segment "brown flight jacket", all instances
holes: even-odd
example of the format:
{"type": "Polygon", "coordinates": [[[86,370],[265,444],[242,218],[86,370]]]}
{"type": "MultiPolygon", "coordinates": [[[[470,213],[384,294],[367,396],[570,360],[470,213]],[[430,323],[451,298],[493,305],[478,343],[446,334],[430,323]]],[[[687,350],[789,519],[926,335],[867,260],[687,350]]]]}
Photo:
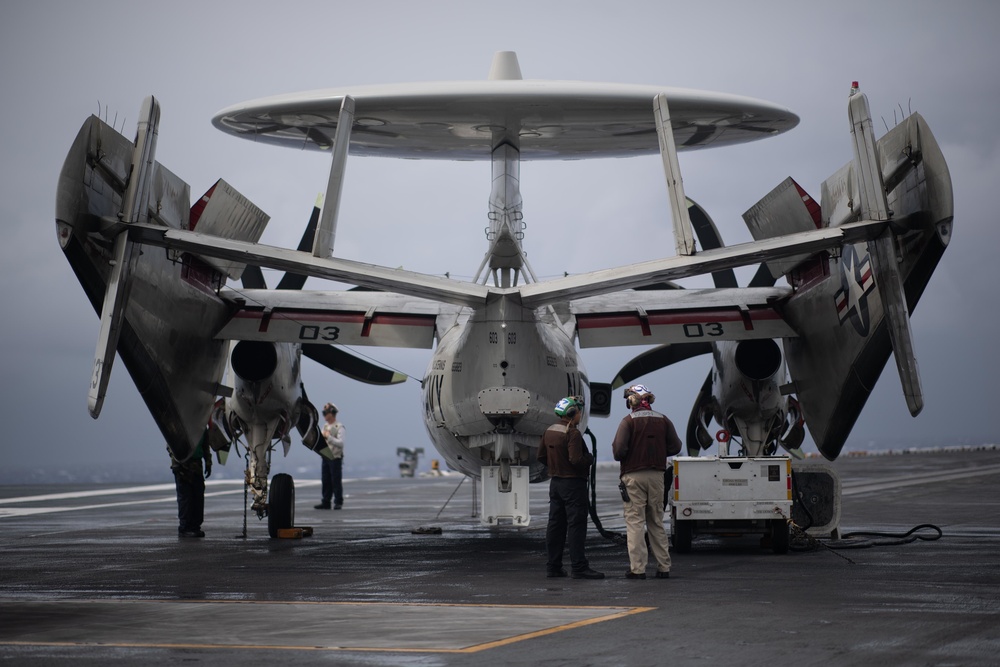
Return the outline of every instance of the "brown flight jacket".
{"type": "Polygon", "coordinates": [[[587,478],[589,474],[589,469],[593,459],[590,453],[586,448],[581,434],[579,430],[565,422],[561,422],[552,425],[544,432],[541,439],[537,457],[539,462],[547,466],[549,477],[570,478],[587,478]]]}
{"type": "Polygon", "coordinates": [[[624,417],[619,426],[612,445],[614,459],[620,462],[620,474],[649,469],[666,471],[666,457],[676,455],[681,449],[681,443],[673,423],[663,414],[650,410],[639,409],[624,417]]]}

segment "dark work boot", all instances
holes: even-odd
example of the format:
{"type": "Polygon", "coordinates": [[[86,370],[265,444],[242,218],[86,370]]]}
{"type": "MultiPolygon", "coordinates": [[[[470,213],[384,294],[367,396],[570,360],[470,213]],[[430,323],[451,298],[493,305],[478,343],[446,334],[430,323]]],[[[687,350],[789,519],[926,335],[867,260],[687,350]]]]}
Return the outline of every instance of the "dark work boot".
{"type": "Polygon", "coordinates": [[[572,571],[571,577],[575,579],[603,579],[605,575],[588,567],[587,569],[580,571],[572,571]]]}

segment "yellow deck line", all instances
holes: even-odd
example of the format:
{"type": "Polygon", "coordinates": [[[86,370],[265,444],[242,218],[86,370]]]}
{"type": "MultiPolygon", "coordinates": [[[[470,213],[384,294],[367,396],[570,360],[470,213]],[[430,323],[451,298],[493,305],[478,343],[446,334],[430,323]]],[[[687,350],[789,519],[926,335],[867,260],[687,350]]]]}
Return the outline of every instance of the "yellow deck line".
{"type": "MultiPolygon", "coordinates": [[[[614,614],[577,621],[508,638],[469,647],[458,651],[464,653],[473,653],[506,645],[559,632],[626,617],[632,615],[657,609],[653,607],[634,607],[614,614]]],[[[573,609],[581,607],[554,607],[556,608],[573,609]]],[[[596,607],[582,607],[592,609],[596,607]]]]}
{"type": "MultiPolygon", "coordinates": [[[[354,646],[332,646],[213,644],[183,643],[103,642],[40,641],[0,641],[0,646],[39,646],[62,647],[127,648],[195,649],[211,650],[222,649],[248,650],[331,651],[421,653],[446,653],[451,654],[474,653],[560,632],[655,610],[655,607],[517,604],[500,604],[401,602],[394,603],[361,601],[264,601],[242,600],[141,600],[85,599],[68,601],[73,603],[118,604],[123,603],[218,604],[313,605],[340,606],[436,607],[500,608],[505,609],[596,610],[620,610],[609,614],[580,620],[493,641],[460,648],[429,647],[425,648],[400,647],[394,648],[354,646]]],[[[7,601],[38,602],[34,600],[10,598],[0,598],[7,601]]]]}

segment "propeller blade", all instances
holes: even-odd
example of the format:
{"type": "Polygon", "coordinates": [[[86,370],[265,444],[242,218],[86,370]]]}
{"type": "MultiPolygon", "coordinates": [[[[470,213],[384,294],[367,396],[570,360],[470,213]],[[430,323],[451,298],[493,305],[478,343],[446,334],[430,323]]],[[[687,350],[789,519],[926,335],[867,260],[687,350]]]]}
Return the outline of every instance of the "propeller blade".
{"type": "MultiPolygon", "coordinates": [[[[301,252],[311,252],[316,229],[319,220],[320,212],[320,207],[315,205],[305,231],[296,249],[301,252]]],[[[277,285],[277,289],[283,289],[300,290],[304,287],[307,277],[303,275],[291,273],[285,273],[277,285]]]]}
{"type": "Polygon", "coordinates": [[[302,344],[302,350],[304,355],[329,369],[356,380],[375,385],[390,385],[404,382],[408,376],[377,365],[347,352],[336,346],[317,344],[302,344]]]}
{"type": "Polygon", "coordinates": [[[675,363],[698,355],[711,353],[712,349],[711,343],[705,342],[694,342],[690,343],[679,343],[662,345],[647,351],[637,356],[627,363],[618,373],[612,383],[612,390],[630,383],[637,378],[675,363]]]}
{"type": "MultiPolygon", "coordinates": [[[[695,233],[702,248],[706,250],[724,247],[720,234],[714,223],[700,205],[689,199],[689,213],[695,233]]],[[[750,287],[772,287],[778,279],[770,271],[766,263],[762,263],[749,284],[750,287]]],[[[717,288],[730,287],[734,288],[739,287],[734,272],[729,269],[712,273],[714,283],[717,288]]]]}
{"type": "Polygon", "coordinates": [[[700,451],[709,447],[712,443],[711,436],[706,440],[704,436],[699,437],[699,433],[705,430],[707,424],[701,424],[702,405],[710,398],[712,385],[712,373],[710,370],[695,400],[688,421],[685,438],[688,456],[698,456],[700,451]]]}
{"type": "MultiPolygon", "coordinates": [[[[689,208],[689,215],[693,229],[703,250],[709,250],[724,247],[719,231],[712,220],[701,206],[689,198],[688,202],[689,208]]],[[[713,281],[716,288],[735,288],[739,287],[734,271],[730,269],[712,272],[713,281]]]]}
{"type": "MultiPolygon", "coordinates": [[[[267,287],[261,268],[257,266],[247,265],[242,276],[242,286],[247,289],[266,289],[267,287]]],[[[297,251],[311,251],[312,243],[320,212],[319,206],[314,206],[310,219],[297,247],[297,251]]],[[[302,289],[306,281],[306,276],[295,274],[287,273],[282,276],[276,289],[302,289]]]]}
{"type": "Polygon", "coordinates": [[[774,276],[766,263],[761,263],[759,266],[757,271],[749,283],[749,287],[772,287],[777,280],[777,276],[774,276]]]}
{"type": "Polygon", "coordinates": [[[800,405],[795,398],[789,397],[787,401],[786,426],[785,432],[778,440],[779,444],[794,457],[801,460],[806,456],[800,447],[805,438],[804,420],[801,411],[800,405]]]}
{"type": "Polygon", "coordinates": [[[242,285],[246,289],[266,289],[267,286],[260,266],[248,265],[244,269],[241,278],[242,285]]]}

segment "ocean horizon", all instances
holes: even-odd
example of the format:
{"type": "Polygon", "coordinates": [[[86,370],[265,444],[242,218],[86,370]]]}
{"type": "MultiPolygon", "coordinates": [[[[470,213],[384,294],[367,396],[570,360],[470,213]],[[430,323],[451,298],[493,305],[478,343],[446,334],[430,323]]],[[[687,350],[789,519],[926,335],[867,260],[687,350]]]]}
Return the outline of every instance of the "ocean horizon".
{"type": "MultiPolygon", "coordinates": [[[[96,463],[68,465],[64,462],[35,465],[13,465],[0,468],[0,485],[14,485],[63,484],[67,485],[132,483],[164,483],[173,481],[168,460],[165,456],[163,462],[143,461],[107,461],[96,463]]],[[[846,445],[841,456],[898,455],[943,451],[995,449],[1000,448],[996,441],[971,441],[967,439],[944,443],[919,443],[875,441],[864,444],[855,443],[846,445]]],[[[344,478],[399,477],[399,459],[392,457],[371,457],[362,459],[352,458],[345,463],[344,478]]],[[[318,480],[320,475],[319,461],[314,465],[303,465],[299,462],[283,465],[279,456],[275,458],[272,472],[288,472],[297,478],[318,480]]],[[[211,480],[230,480],[243,478],[243,466],[233,461],[228,466],[214,465],[211,480]]],[[[420,456],[416,474],[430,470],[432,461],[440,458],[432,448],[429,454],[420,456]]],[[[598,465],[614,465],[609,452],[599,452],[598,465]]],[[[817,452],[806,450],[807,458],[823,459],[817,452]]]]}

